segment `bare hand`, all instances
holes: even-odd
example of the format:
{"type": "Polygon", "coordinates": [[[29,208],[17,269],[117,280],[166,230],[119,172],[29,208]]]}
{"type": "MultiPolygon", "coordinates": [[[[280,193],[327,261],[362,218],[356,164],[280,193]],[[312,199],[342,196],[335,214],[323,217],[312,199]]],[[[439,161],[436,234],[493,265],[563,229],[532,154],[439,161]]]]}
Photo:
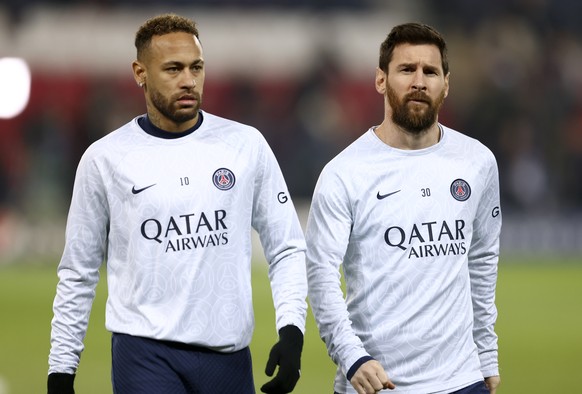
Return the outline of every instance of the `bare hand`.
{"type": "Polygon", "coordinates": [[[361,365],[353,376],[350,382],[359,394],[374,394],[383,389],[393,389],[396,387],[389,379],[382,365],[377,360],[370,360],[361,365]]]}
{"type": "Polygon", "coordinates": [[[500,385],[500,376],[493,376],[485,378],[485,383],[491,394],[495,394],[499,385],[500,385]]]}

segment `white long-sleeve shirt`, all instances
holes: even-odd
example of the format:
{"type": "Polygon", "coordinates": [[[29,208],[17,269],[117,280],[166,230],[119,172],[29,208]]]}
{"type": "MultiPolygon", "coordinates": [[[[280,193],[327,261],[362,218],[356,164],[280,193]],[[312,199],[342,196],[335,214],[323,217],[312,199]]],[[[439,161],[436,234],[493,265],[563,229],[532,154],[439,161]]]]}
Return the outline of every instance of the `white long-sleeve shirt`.
{"type": "Polygon", "coordinates": [[[251,226],[258,232],[268,264],[276,316],[276,329],[292,324],[304,331],[306,308],[305,241],[292,201],[276,159],[262,135],[252,127],[202,112],[203,120],[199,128],[190,134],[174,139],[159,138],[144,132],[135,119],[91,145],[82,157],[77,172],[67,224],[65,249],[58,269],[59,280],[53,310],[49,372],[74,373],[78,365],[101,265],[105,260],[107,269],[108,297],[106,308],[106,328],[113,332],[196,345],[224,352],[234,352],[249,345],[254,327],[251,285],[251,226]]]}
{"type": "Polygon", "coordinates": [[[345,374],[362,357],[371,356],[381,363],[397,387],[394,392],[419,394],[449,392],[498,373],[495,294],[501,222],[497,165],[493,154],[482,143],[441,125],[442,138],[436,145],[420,150],[399,150],[386,145],[370,129],[329,163],[321,173],[313,198],[306,231],[309,298],[320,333],[334,362],[338,365],[334,389],[340,393],[355,393],[345,374]],[[346,298],[340,287],[340,264],[345,275],[346,298]]]}

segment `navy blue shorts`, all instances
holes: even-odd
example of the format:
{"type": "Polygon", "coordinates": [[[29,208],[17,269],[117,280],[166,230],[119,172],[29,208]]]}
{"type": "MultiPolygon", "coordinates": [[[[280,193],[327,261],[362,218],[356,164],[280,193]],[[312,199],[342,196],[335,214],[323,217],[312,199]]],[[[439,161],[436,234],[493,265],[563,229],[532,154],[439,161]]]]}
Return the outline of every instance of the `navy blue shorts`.
{"type": "MultiPolygon", "coordinates": [[[[490,392],[486,385],[484,381],[481,381],[476,383],[458,390],[451,393],[449,394],[490,394],[490,392]]],[[[340,394],[338,393],[334,391],[334,394],[340,394]]],[[[386,390],[387,393],[390,390],[386,390]]]]}
{"type": "Polygon", "coordinates": [[[469,386],[463,388],[452,393],[450,394],[490,394],[490,392],[486,385],[484,381],[480,381],[478,382],[473,384],[469,386]]]}
{"type": "Polygon", "coordinates": [[[252,363],[249,347],[233,353],[222,353],[199,347],[179,343],[163,341],[114,333],[112,337],[112,380],[113,392],[119,394],[207,394],[228,393],[255,394],[252,370],[252,363]]]}

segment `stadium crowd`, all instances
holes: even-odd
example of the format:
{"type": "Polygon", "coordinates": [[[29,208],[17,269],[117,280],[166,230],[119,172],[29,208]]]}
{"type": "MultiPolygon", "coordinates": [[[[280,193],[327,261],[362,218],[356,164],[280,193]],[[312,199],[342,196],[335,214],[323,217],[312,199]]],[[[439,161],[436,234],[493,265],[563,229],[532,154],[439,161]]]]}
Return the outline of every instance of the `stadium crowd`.
{"type": "MultiPolygon", "coordinates": [[[[507,0],[485,1],[442,0],[438,2],[420,2],[418,19],[435,26],[446,36],[452,53],[451,74],[452,94],[447,98],[440,121],[480,140],[494,152],[499,163],[504,213],[567,214],[582,211],[582,75],[579,71],[582,64],[582,25],[576,20],[582,12],[582,3],[572,0],[507,0]]],[[[0,212],[17,212],[24,217],[61,216],[66,213],[75,169],[81,154],[92,141],[121,124],[126,117],[144,112],[129,71],[125,78],[79,73],[72,75],[34,75],[30,104],[23,114],[13,119],[0,119],[0,212]]],[[[207,93],[203,109],[255,126],[264,133],[280,162],[291,192],[295,198],[309,199],[322,166],[358,136],[382,119],[382,110],[371,79],[354,78],[345,71],[331,52],[322,52],[318,63],[310,72],[299,77],[207,80],[207,93]]],[[[201,1],[195,3],[208,8],[241,7],[301,8],[321,15],[334,10],[364,13],[389,13],[395,2],[346,0],[292,1],[235,0],[201,1]]],[[[9,0],[2,5],[12,24],[19,25],[28,8],[43,2],[39,0],[17,1],[9,0]]],[[[80,3],[92,3],[113,14],[120,6],[133,6],[136,1],[128,0],[116,2],[104,0],[80,2],[62,0],[49,3],[63,7],[73,7],[80,3]]],[[[188,2],[174,0],[163,3],[183,6],[188,2]]],[[[152,7],[160,4],[149,0],[152,7]]]]}

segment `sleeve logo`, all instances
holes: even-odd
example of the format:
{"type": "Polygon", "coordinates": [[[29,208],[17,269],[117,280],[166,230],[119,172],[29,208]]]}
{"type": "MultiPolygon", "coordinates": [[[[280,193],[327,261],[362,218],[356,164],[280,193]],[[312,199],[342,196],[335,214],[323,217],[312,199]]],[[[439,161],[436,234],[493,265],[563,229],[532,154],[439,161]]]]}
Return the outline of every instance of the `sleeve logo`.
{"type": "Polygon", "coordinates": [[[450,187],[450,191],[452,196],[458,201],[464,201],[468,200],[471,194],[471,189],[469,185],[465,180],[461,179],[457,179],[452,182],[450,187]]]}
{"type": "Polygon", "coordinates": [[[234,186],[235,182],[235,176],[232,171],[226,168],[220,168],[214,172],[213,177],[213,182],[216,187],[221,190],[229,190],[234,186]]]}
{"type": "Polygon", "coordinates": [[[279,192],[277,196],[278,201],[280,204],[284,204],[288,201],[288,197],[287,196],[284,192],[279,192]]]}

